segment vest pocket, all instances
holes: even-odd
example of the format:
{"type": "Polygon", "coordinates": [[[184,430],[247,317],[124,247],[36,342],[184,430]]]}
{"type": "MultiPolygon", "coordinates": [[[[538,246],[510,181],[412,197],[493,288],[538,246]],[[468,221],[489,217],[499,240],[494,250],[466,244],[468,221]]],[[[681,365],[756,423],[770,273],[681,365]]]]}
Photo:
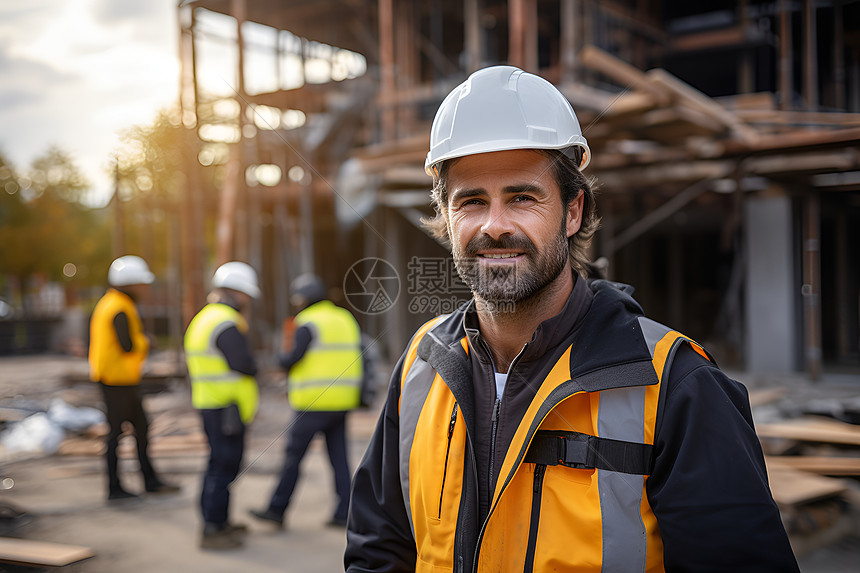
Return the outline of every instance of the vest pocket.
{"type": "Polygon", "coordinates": [[[455,401],[447,431],[447,441],[446,454],[439,499],[439,506],[437,514],[437,518],[441,519],[442,504],[444,495],[445,484],[447,476],[449,456],[450,454],[451,444],[457,418],[458,405],[455,401]]]}
{"type": "Polygon", "coordinates": [[[524,573],[533,573],[535,556],[536,545],[539,523],[542,493],[544,477],[547,465],[537,464],[534,471],[533,494],[531,509],[528,542],[525,560],[524,573]]]}

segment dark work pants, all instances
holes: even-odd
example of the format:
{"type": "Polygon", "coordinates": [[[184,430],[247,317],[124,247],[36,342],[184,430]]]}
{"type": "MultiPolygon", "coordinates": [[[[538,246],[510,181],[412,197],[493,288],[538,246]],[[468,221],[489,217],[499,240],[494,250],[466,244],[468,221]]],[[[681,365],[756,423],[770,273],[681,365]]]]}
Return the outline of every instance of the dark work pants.
{"type": "Polygon", "coordinates": [[[350,474],[348,465],[346,443],[346,412],[322,412],[304,411],[298,412],[289,431],[284,465],[279,482],[270,501],[269,510],[281,514],[286,511],[299,476],[299,467],[311,441],[317,432],[322,432],[325,436],[328,455],[334,472],[335,488],[338,500],[334,518],[346,519],[348,511],[350,490],[350,474]]]}
{"type": "Polygon", "coordinates": [[[126,421],[130,422],[134,429],[137,445],[137,450],[141,473],[143,474],[145,485],[149,487],[157,485],[159,481],[156,475],[147,453],[148,443],[148,422],[142,404],[138,385],[120,386],[113,386],[102,383],[103,397],[106,408],[106,415],[110,428],[106,441],[106,459],[108,475],[108,485],[110,493],[117,491],[121,488],[118,471],[118,458],[117,453],[118,439],[122,432],[122,423],[126,421]]]}
{"type": "Polygon", "coordinates": [[[245,426],[240,423],[229,436],[224,432],[225,426],[224,422],[227,408],[200,410],[205,432],[209,441],[210,453],[208,465],[203,478],[201,494],[201,509],[204,522],[220,526],[228,522],[229,487],[239,473],[244,450],[245,426]]]}

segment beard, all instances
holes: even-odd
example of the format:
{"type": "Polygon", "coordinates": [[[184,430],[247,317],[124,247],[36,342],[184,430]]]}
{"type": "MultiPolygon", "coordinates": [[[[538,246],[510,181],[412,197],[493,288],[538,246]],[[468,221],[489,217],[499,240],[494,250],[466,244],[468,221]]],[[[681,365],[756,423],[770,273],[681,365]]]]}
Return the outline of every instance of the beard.
{"type": "Polygon", "coordinates": [[[503,236],[497,241],[486,235],[480,234],[471,239],[464,249],[455,243],[452,249],[453,258],[457,272],[476,298],[489,303],[513,302],[520,303],[533,297],[558,277],[564,269],[569,257],[568,241],[564,224],[555,238],[543,251],[539,251],[532,241],[524,236],[503,236]],[[524,252],[523,260],[513,264],[488,264],[477,255],[478,251],[488,249],[506,249],[524,252]]]}

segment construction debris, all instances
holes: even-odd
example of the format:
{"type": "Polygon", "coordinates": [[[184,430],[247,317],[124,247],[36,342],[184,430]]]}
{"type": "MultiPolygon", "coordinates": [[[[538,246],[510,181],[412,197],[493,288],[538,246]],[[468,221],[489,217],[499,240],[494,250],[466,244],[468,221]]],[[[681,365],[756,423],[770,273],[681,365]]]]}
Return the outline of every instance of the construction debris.
{"type": "Polygon", "coordinates": [[[751,402],[762,410],[766,409],[769,422],[755,424],[765,452],[768,476],[773,496],[779,507],[795,553],[801,556],[821,547],[835,543],[849,535],[856,534],[860,519],[860,489],[856,481],[847,478],[860,477],[860,426],[821,416],[805,416],[775,420],[773,414],[779,412],[776,401],[789,413],[806,410],[817,401],[817,410],[844,412],[843,402],[851,407],[856,399],[839,400],[835,398],[806,402],[802,406],[782,401],[788,392],[786,388],[771,388],[750,393],[751,402]]]}
{"type": "Polygon", "coordinates": [[[4,537],[0,539],[0,562],[22,565],[46,567],[62,567],[94,556],[95,554],[92,549],[88,547],[22,539],[4,537]]]}

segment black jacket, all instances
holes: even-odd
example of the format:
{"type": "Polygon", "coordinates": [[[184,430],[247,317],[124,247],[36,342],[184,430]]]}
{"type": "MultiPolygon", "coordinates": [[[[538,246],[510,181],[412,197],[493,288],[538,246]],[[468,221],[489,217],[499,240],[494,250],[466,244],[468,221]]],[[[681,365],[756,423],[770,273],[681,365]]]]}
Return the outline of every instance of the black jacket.
{"type": "MultiPolygon", "coordinates": [[[[654,469],[646,483],[648,500],[657,519],[664,546],[664,563],[667,571],[798,571],[797,566],[769,490],[762,452],[754,430],[746,390],[685,344],[678,352],[669,371],[654,447],[654,469]]],[[[397,453],[401,359],[393,375],[388,400],[368,450],[355,475],[345,557],[346,571],[413,571],[417,555],[400,488],[397,453]]],[[[643,312],[633,299],[611,283],[599,280],[592,285],[593,297],[583,295],[584,282],[578,280],[569,304],[561,314],[544,322],[536,333],[529,355],[555,357],[562,346],[572,345],[571,372],[585,372],[602,363],[632,363],[640,358],[625,325],[643,312]],[[587,313],[572,307],[588,305],[587,313]]],[[[495,401],[495,393],[479,389],[477,379],[486,364],[475,366],[481,355],[475,351],[468,356],[439,350],[467,334],[467,305],[433,328],[437,357],[431,362],[473,380],[473,391],[467,396],[456,393],[475,452],[486,451],[485,418],[489,400],[495,401]]],[[[458,546],[466,571],[470,571],[484,510],[477,500],[493,487],[494,471],[478,471],[478,483],[464,483],[463,517],[458,528],[458,546]]],[[[546,364],[536,358],[531,364],[526,360],[522,367],[537,373],[546,364]]],[[[511,409],[516,410],[517,400],[506,393],[503,401],[511,398],[511,409]]],[[[496,435],[504,449],[505,432],[496,435]]],[[[479,460],[477,466],[488,469],[485,460],[479,460]]]]}

